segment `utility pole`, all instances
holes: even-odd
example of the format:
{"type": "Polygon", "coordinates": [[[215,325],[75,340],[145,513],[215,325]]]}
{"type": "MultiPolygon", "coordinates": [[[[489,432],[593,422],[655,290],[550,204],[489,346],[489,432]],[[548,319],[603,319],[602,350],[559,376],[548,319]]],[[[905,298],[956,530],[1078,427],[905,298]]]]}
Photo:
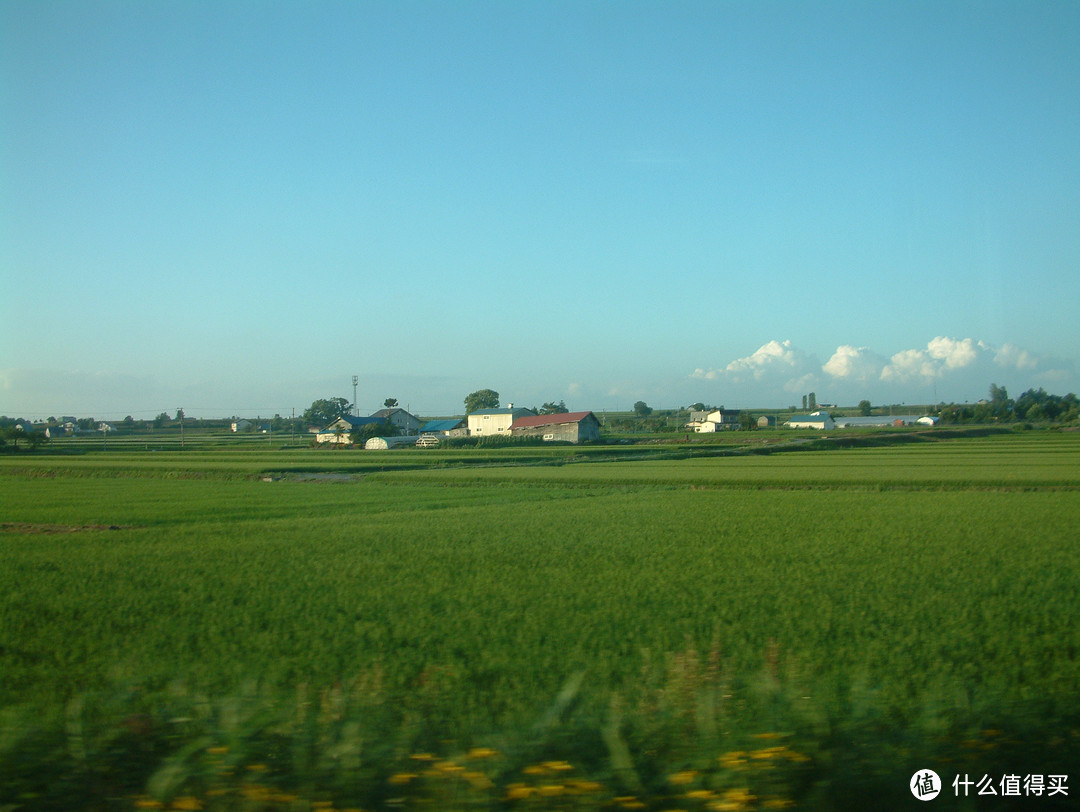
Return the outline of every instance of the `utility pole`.
{"type": "Polygon", "coordinates": [[[353,374],[352,379],[352,383],[354,391],[353,408],[353,415],[358,417],[357,396],[358,376],[353,374]]]}
{"type": "Polygon", "coordinates": [[[178,407],[177,411],[180,422],[181,444],[181,449],[185,448],[184,447],[184,415],[182,407],[178,407]]]}

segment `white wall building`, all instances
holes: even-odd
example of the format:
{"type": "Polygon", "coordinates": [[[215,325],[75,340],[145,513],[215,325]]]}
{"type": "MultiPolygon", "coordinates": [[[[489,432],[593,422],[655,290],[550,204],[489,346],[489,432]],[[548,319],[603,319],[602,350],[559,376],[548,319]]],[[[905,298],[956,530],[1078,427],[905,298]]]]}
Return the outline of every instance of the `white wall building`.
{"type": "Polygon", "coordinates": [[[808,428],[822,430],[836,429],[836,424],[827,412],[818,411],[808,415],[794,415],[783,424],[790,428],[808,428]]]}
{"type": "Polygon", "coordinates": [[[534,412],[529,409],[522,408],[504,407],[506,408],[482,409],[467,415],[469,436],[509,435],[512,424],[518,417],[534,416],[534,412]]]}

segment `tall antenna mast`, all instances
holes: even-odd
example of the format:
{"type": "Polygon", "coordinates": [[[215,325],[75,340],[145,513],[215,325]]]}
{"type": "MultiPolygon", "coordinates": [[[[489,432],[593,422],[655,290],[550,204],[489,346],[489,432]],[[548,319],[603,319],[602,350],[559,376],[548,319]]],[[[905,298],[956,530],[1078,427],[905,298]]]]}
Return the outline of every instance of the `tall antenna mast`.
{"type": "Polygon", "coordinates": [[[352,383],[354,392],[353,407],[353,415],[358,417],[357,396],[358,376],[353,374],[352,379],[352,383]]]}

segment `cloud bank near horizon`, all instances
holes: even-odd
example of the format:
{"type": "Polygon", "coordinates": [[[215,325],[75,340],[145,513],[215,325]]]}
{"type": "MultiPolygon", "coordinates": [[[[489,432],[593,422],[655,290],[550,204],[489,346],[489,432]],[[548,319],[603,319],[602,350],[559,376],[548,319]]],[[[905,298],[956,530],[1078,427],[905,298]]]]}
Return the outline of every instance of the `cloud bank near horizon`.
{"type": "Polygon", "coordinates": [[[1022,390],[1041,386],[1055,392],[1062,387],[1072,391],[1076,384],[1076,370],[1071,362],[1036,354],[1009,342],[996,347],[978,339],[937,336],[920,348],[903,349],[886,356],[864,346],[840,344],[824,363],[788,340],[770,340],[750,354],[714,368],[696,368],[690,375],[690,379],[715,382],[738,393],[745,391],[752,398],[794,396],[816,391],[819,402],[852,402],[866,398],[876,401],[915,400],[925,394],[924,401],[961,401],[982,396],[992,382],[1022,390]]]}

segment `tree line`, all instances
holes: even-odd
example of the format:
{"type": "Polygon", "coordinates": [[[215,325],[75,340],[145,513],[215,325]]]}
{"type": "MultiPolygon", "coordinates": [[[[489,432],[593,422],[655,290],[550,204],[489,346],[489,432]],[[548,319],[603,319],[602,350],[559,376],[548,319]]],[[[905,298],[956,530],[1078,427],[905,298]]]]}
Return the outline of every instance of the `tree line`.
{"type": "Polygon", "coordinates": [[[1009,397],[1006,387],[991,383],[988,399],[975,404],[951,404],[939,406],[937,415],[942,424],[988,423],[997,422],[1042,422],[1063,423],[1076,422],[1080,417],[1080,400],[1073,392],[1063,396],[1047,393],[1043,387],[1027,390],[1014,400],[1009,397]]]}

